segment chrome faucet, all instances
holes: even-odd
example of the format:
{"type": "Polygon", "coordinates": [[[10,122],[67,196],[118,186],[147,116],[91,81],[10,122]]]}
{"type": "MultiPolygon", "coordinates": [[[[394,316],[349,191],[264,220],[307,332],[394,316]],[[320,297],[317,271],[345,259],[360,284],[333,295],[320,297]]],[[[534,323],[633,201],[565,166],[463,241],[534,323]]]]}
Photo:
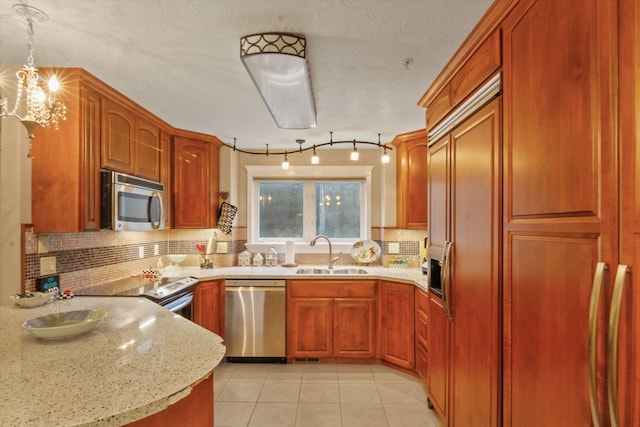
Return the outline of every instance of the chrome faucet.
{"type": "Polygon", "coordinates": [[[310,246],[315,246],[316,242],[319,238],[323,238],[328,242],[329,250],[329,260],[328,269],[333,269],[333,264],[339,259],[342,254],[342,250],[335,258],[333,258],[332,251],[332,244],[330,240],[327,236],[323,235],[318,235],[314,237],[310,243],[310,246]]]}

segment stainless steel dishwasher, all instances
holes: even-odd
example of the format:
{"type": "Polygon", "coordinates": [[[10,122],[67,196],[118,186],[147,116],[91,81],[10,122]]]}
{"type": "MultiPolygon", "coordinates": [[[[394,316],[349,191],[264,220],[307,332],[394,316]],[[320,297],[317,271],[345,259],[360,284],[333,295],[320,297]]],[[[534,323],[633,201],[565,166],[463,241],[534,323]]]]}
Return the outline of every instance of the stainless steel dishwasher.
{"type": "Polygon", "coordinates": [[[244,280],[225,280],[225,344],[227,348],[226,354],[228,362],[271,363],[286,363],[285,330],[285,281],[269,279],[248,279],[244,280]]]}

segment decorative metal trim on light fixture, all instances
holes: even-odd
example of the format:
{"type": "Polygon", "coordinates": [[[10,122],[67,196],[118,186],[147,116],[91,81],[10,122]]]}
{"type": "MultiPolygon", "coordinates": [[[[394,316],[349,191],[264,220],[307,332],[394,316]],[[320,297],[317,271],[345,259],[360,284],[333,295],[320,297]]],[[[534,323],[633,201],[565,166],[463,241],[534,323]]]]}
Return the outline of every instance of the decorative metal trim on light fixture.
{"type": "Polygon", "coordinates": [[[316,114],[308,69],[308,64],[306,54],[306,40],[303,36],[289,33],[259,33],[242,37],[240,41],[240,57],[275,121],[278,127],[288,129],[304,129],[316,127],[316,114]]]}
{"type": "Polygon", "coordinates": [[[51,77],[47,93],[39,85],[39,75],[34,65],[33,54],[33,46],[34,24],[48,20],[48,15],[42,11],[27,4],[16,4],[12,6],[18,15],[27,21],[28,39],[28,53],[27,64],[16,73],[18,84],[15,104],[12,110],[8,111],[8,98],[0,98],[0,118],[17,117],[27,131],[30,144],[30,148],[27,158],[33,158],[32,147],[35,129],[39,126],[46,127],[51,124],[55,129],[59,129],[59,122],[66,119],[66,106],[60,101],[56,99],[56,93],[59,87],[58,81],[55,75],[51,77]],[[25,116],[21,117],[18,113],[21,108],[23,91],[26,96],[25,116]]]}
{"type": "MultiPolygon", "coordinates": [[[[383,149],[383,154],[381,158],[381,163],[389,163],[389,156],[386,150],[393,150],[393,148],[381,143],[380,140],[380,134],[378,134],[378,142],[360,141],[354,139],[349,141],[334,141],[332,138],[332,132],[330,132],[330,141],[324,143],[318,144],[303,148],[302,146],[306,141],[298,138],[295,142],[299,144],[299,149],[292,151],[269,151],[269,145],[266,144],[266,151],[258,151],[241,149],[237,147],[235,137],[232,145],[223,142],[223,145],[230,149],[241,153],[253,155],[261,155],[265,156],[274,155],[284,155],[285,157],[283,164],[283,169],[287,169],[289,164],[288,159],[288,154],[301,153],[309,150],[313,150],[313,155],[311,159],[312,164],[319,164],[319,159],[316,153],[316,148],[317,148],[329,145],[348,144],[353,145],[353,150],[350,154],[357,153],[356,145],[372,145],[377,147],[383,149]],[[287,167],[284,167],[286,161],[287,167]]],[[[352,160],[357,160],[357,158],[355,159],[351,157],[352,160]]]]}

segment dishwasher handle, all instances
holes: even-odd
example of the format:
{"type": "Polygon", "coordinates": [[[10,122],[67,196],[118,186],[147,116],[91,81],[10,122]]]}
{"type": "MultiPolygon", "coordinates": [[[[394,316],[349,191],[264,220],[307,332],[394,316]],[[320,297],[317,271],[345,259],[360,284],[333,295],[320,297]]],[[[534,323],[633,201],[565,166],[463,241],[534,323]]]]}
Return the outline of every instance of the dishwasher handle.
{"type": "Polygon", "coordinates": [[[285,287],[279,287],[247,286],[239,286],[229,287],[225,287],[225,292],[239,292],[248,291],[261,292],[259,291],[268,292],[285,292],[285,287]]]}

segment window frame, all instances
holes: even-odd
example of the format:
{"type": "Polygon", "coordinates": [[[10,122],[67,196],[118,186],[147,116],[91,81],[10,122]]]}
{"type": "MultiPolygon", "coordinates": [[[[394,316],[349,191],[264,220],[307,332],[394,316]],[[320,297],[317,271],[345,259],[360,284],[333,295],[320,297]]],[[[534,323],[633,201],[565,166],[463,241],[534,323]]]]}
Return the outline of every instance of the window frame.
{"type": "Polygon", "coordinates": [[[258,184],[260,180],[305,181],[335,181],[356,180],[362,182],[361,195],[361,220],[360,237],[352,239],[331,239],[335,251],[348,252],[357,240],[369,239],[371,226],[371,195],[372,165],[345,166],[293,166],[286,170],[278,166],[259,166],[245,165],[247,176],[247,248],[252,252],[262,252],[273,247],[279,252],[284,251],[287,239],[295,242],[296,252],[303,253],[323,253],[327,251],[326,242],[320,241],[312,248],[305,238],[289,239],[270,238],[266,239],[259,239],[258,235],[259,225],[258,210],[255,204],[258,200],[259,191],[258,184]]]}

